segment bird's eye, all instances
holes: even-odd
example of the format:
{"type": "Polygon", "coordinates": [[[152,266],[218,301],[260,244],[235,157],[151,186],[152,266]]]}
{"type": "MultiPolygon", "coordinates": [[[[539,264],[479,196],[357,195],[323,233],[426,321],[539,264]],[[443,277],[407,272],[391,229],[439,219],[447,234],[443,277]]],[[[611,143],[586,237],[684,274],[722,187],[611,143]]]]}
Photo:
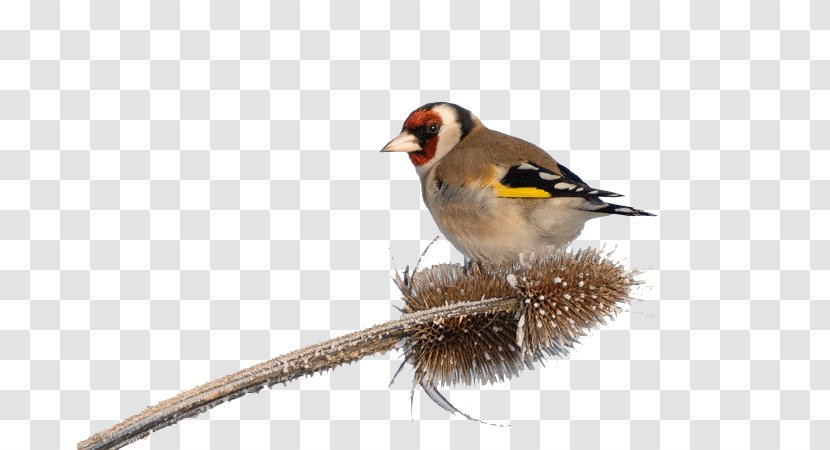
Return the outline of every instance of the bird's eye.
{"type": "Polygon", "coordinates": [[[427,126],[427,131],[432,134],[434,134],[438,132],[439,128],[440,128],[438,124],[434,123],[427,126]]]}

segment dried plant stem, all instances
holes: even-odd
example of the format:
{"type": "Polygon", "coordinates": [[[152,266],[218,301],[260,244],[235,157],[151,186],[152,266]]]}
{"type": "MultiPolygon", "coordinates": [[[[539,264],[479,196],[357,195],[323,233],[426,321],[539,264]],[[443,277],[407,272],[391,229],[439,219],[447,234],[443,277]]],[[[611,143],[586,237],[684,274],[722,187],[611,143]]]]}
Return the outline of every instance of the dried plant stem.
{"type": "Polygon", "coordinates": [[[401,318],[305,347],[202,385],[159,403],[79,443],[77,450],[116,449],[147,436],[152,432],[174,424],[185,418],[192,417],[220,404],[279,383],[286,383],[300,377],[331,369],[343,364],[354,362],[371,355],[392,350],[399,341],[409,336],[414,327],[442,320],[473,315],[509,311],[516,308],[518,297],[504,297],[471,302],[456,303],[403,315],[401,318]]]}

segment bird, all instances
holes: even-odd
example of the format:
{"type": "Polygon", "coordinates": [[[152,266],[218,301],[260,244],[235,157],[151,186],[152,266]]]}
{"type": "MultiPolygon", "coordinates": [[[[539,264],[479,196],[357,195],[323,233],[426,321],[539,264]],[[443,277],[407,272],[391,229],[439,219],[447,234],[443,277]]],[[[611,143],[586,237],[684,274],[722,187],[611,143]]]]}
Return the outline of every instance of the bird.
{"type": "Polygon", "coordinates": [[[579,236],[587,220],[610,215],[637,216],[654,216],[654,214],[628,206],[606,202],[603,197],[622,197],[616,193],[591,187],[578,176],[537,145],[516,137],[487,128],[472,112],[454,103],[436,102],[426,104],[412,111],[404,122],[400,134],[385,145],[380,152],[406,152],[420,179],[423,200],[441,232],[469,261],[490,262],[516,261],[523,257],[552,248],[563,249],[579,236]]]}

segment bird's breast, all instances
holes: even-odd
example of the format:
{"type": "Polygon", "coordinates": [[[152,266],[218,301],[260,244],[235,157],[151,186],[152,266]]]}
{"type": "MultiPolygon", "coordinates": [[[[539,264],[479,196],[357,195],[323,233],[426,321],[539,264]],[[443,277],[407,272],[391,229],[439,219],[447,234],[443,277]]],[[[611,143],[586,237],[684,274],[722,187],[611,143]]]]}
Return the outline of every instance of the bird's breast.
{"type": "Polygon", "coordinates": [[[512,259],[520,252],[539,248],[539,230],[528,220],[521,201],[506,201],[495,196],[492,188],[485,186],[454,186],[432,177],[421,182],[424,200],[441,232],[461,252],[470,258],[491,261],[512,259]]]}

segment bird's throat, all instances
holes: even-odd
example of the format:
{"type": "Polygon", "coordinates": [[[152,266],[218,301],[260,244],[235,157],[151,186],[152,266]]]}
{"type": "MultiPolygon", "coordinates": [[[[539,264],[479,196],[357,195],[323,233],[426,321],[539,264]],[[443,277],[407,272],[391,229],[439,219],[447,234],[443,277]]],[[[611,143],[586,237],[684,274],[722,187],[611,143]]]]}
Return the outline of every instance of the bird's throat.
{"type": "Polygon", "coordinates": [[[426,141],[423,150],[407,153],[413,165],[420,166],[430,161],[435,155],[439,138],[439,136],[435,136],[426,141]]]}

